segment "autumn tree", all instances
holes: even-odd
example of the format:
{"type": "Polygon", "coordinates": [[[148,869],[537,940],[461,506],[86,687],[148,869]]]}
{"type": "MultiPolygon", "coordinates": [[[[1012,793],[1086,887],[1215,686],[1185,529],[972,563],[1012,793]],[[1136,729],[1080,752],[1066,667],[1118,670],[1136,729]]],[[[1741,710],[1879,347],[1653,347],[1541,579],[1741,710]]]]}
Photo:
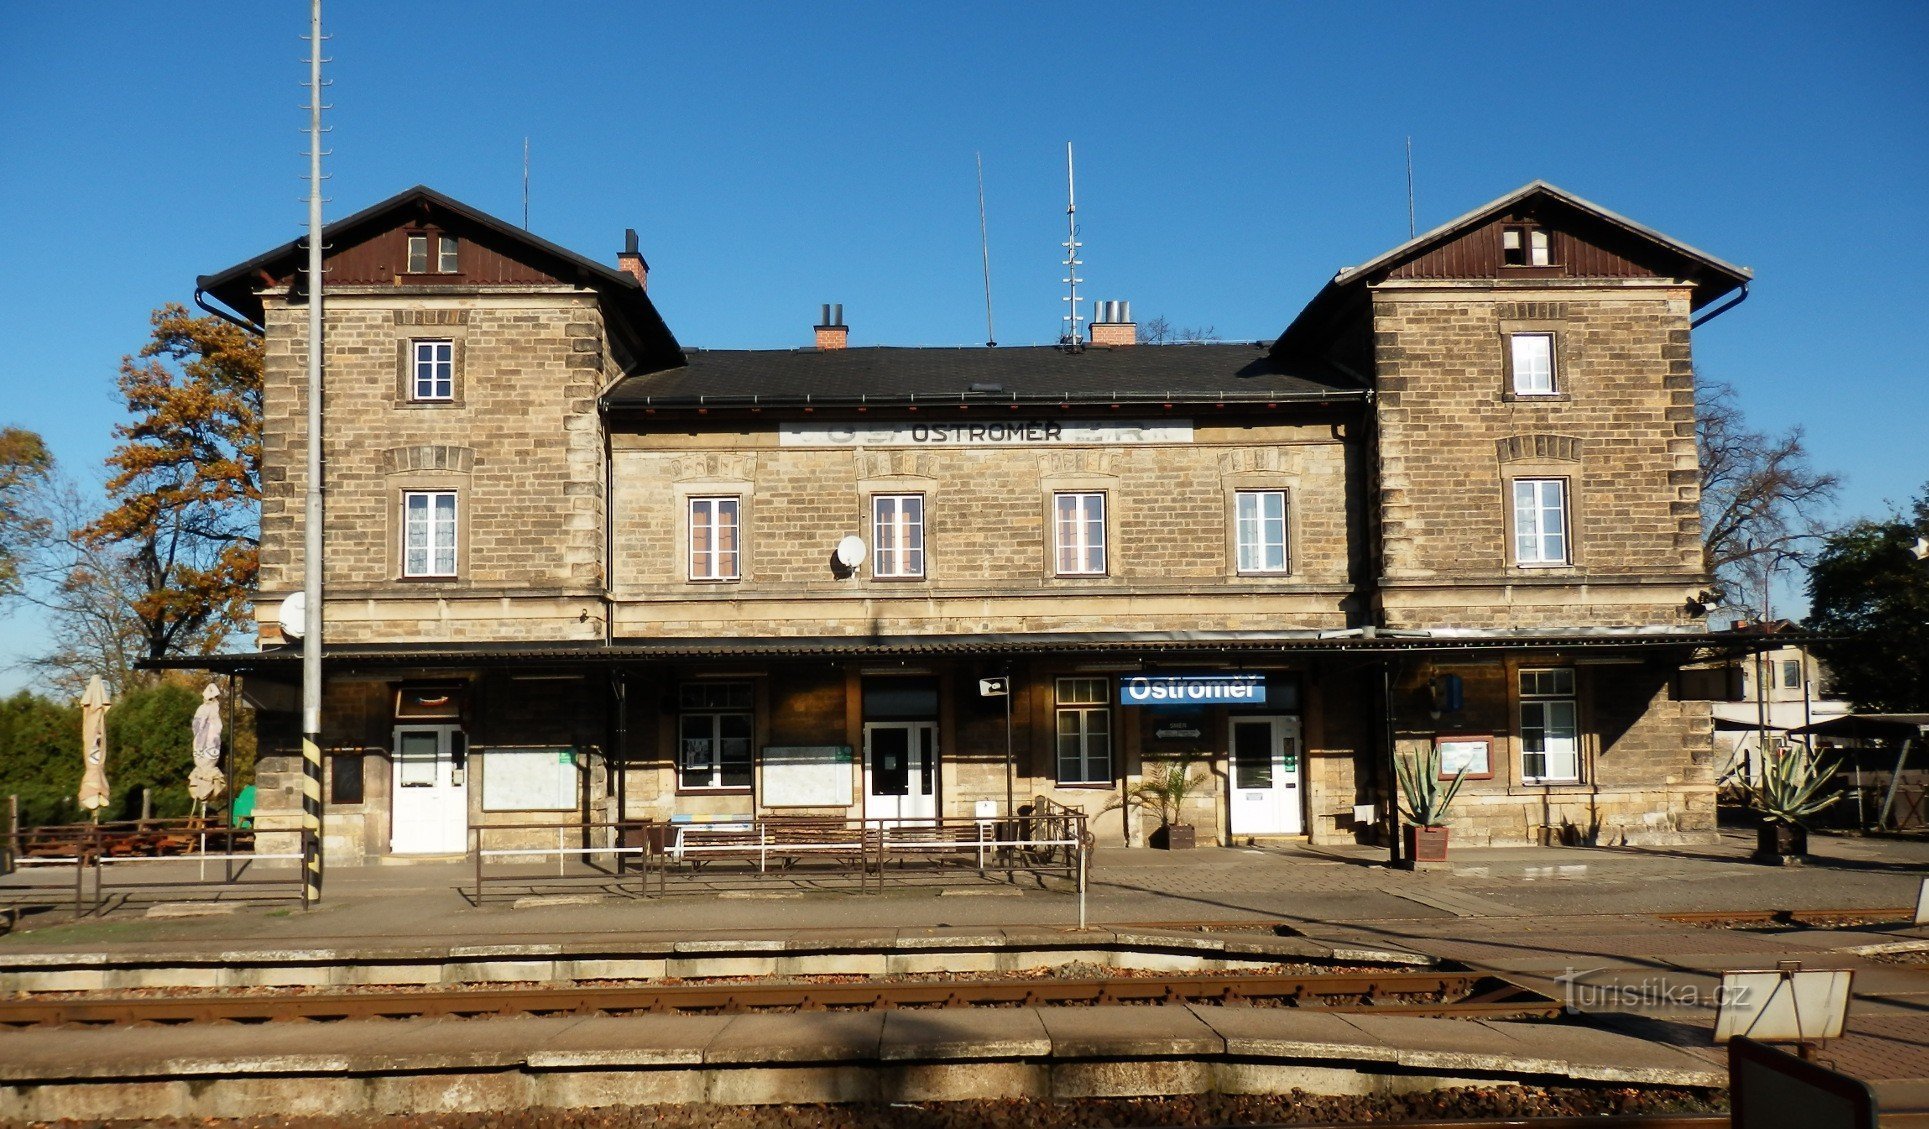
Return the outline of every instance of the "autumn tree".
{"type": "Polygon", "coordinates": [[[261,445],[262,347],[258,338],[219,318],[190,316],[181,305],[168,303],[152,313],[152,337],[137,355],[123,358],[118,384],[131,418],[115,430],[122,443],[107,460],[113,473],[106,486],[113,507],[79,532],[82,542],[96,548],[112,546],[137,591],[133,604],[143,658],[216,649],[240,622],[257,573],[261,445]]]}
{"type": "Polygon", "coordinates": [[[1841,479],[1812,467],[1799,425],[1777,436],[1749,428],[1734,387],[1721,381],[1703,380],[1697,388],[1696,409],[1705,569],[1733,600],[1739,593],[1762,590],[1769,569],[1785,559],[1804,559],[1824,530],[1820,512],[1835,499],[1841,479]]]}
{"type": "Polygon", "coordinates": [[[39,505],[39,497],[51,474],[53,461],[39,435],[23,428],[7,427],[0,430],[0,597],[18,594],[23,576],[22,561],[48,534],[48,522],[39,505]]]}
{"type": "Polygon", "coordinates": [[[1815,651],[1827,663],[1840,693],[1858,708],[1883,712],[1929,712],[1929,560],[1917,555],[1929,533],[1929,483],[1908,511],[1880,521],[1861,521],[1827,537],[1808,574],[1811,611],[1805,626],[1833,640],[1816,644],[1815,651]]]}

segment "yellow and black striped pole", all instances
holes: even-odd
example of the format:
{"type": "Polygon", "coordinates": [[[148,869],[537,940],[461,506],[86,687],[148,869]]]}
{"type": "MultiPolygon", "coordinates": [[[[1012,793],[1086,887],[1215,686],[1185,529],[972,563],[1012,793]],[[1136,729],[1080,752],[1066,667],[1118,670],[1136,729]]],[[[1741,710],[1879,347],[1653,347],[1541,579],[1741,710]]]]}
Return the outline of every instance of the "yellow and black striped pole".
{"type": "Polygon", "coordinates": [[[322,784],[321,737],[323,596],[322,589],[323,499],[322,418],[323,337],[322,154],[322,45],[321,0],[311,0],[310,57],[310,153],[306,279],[308,310],[307,371],[307,444],[304,543],[304,591],[302,755],[302,851],[304,907],[313,905],[322,896],[322,784]]]}

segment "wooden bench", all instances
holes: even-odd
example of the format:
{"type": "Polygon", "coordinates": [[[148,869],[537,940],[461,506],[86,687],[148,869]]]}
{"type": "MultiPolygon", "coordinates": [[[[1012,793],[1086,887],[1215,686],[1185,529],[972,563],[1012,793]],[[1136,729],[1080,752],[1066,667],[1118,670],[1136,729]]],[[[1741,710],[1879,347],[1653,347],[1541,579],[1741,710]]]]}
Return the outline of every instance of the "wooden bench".
{"type": "Polygon", "coordinates": [[[752,862],[759,873],[768,872],[773,861],[786,871],[805,859],[828,858],[862,870],[875,838],[861,827],[839,818],[772,817],[743,823],[678,825],[674,839],[665,852],[667,859],[688,864],[695,871],[710,862],[729,860],[752,862]]]}

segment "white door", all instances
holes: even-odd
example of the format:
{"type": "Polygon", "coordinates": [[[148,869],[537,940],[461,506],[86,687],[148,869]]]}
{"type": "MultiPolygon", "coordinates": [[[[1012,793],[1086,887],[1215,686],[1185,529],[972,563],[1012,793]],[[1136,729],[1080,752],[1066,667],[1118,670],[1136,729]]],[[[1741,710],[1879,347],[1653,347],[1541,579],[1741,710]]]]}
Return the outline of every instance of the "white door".
{"type": "Polygon", "coordinates": [[[1273,717],[1235,717],[1231,719],[1229,827],[1233,835],[1287,835],[1303,833],[1303,768],[1299,745],[1299,720],[1295,717],[1277,716],[1273,717]]]}
{"type": "Polygon", "coordinates": [[[458,726],[396,726],[391,815],[391,852],[399,854],[450,854],[467,852],[467,812],[466,771],[456,753],[458,726]]]}
{"type": "Polygon", "coordinates": [[[915,820],[935,819],[938,810],[937,786],[938,772],[935,724],[926,722],[869,722],[864,726],[865,752],[866,818],[915,820]]]}

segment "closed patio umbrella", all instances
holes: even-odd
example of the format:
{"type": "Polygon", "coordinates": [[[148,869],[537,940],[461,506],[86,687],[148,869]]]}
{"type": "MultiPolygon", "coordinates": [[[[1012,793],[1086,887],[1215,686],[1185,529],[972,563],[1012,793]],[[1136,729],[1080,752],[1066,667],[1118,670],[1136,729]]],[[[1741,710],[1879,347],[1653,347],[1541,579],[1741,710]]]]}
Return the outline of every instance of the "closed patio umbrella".
{"type": "Polygon", "coordinates": [[[82,700],[83,712],[83,776],[78,796],[80,806],[94,815],[97,823],[100,809],[107,805],[110,798],[109,787],[104,768],[106,749],[105,715],[111,704],[103,679],[97,675],[91,678],[82,700]]]}
{"type": "Polygon", "coordinates": [[[203,805],[225,792],[226,784],[220,768],[222,725],[220,710],[220,690],[217,684],[211,682],[203,689],[203,703],[194,714],[192,721],[192,752],[194,765],[187,783],[192,797],[198,804],[203,805]]]}

